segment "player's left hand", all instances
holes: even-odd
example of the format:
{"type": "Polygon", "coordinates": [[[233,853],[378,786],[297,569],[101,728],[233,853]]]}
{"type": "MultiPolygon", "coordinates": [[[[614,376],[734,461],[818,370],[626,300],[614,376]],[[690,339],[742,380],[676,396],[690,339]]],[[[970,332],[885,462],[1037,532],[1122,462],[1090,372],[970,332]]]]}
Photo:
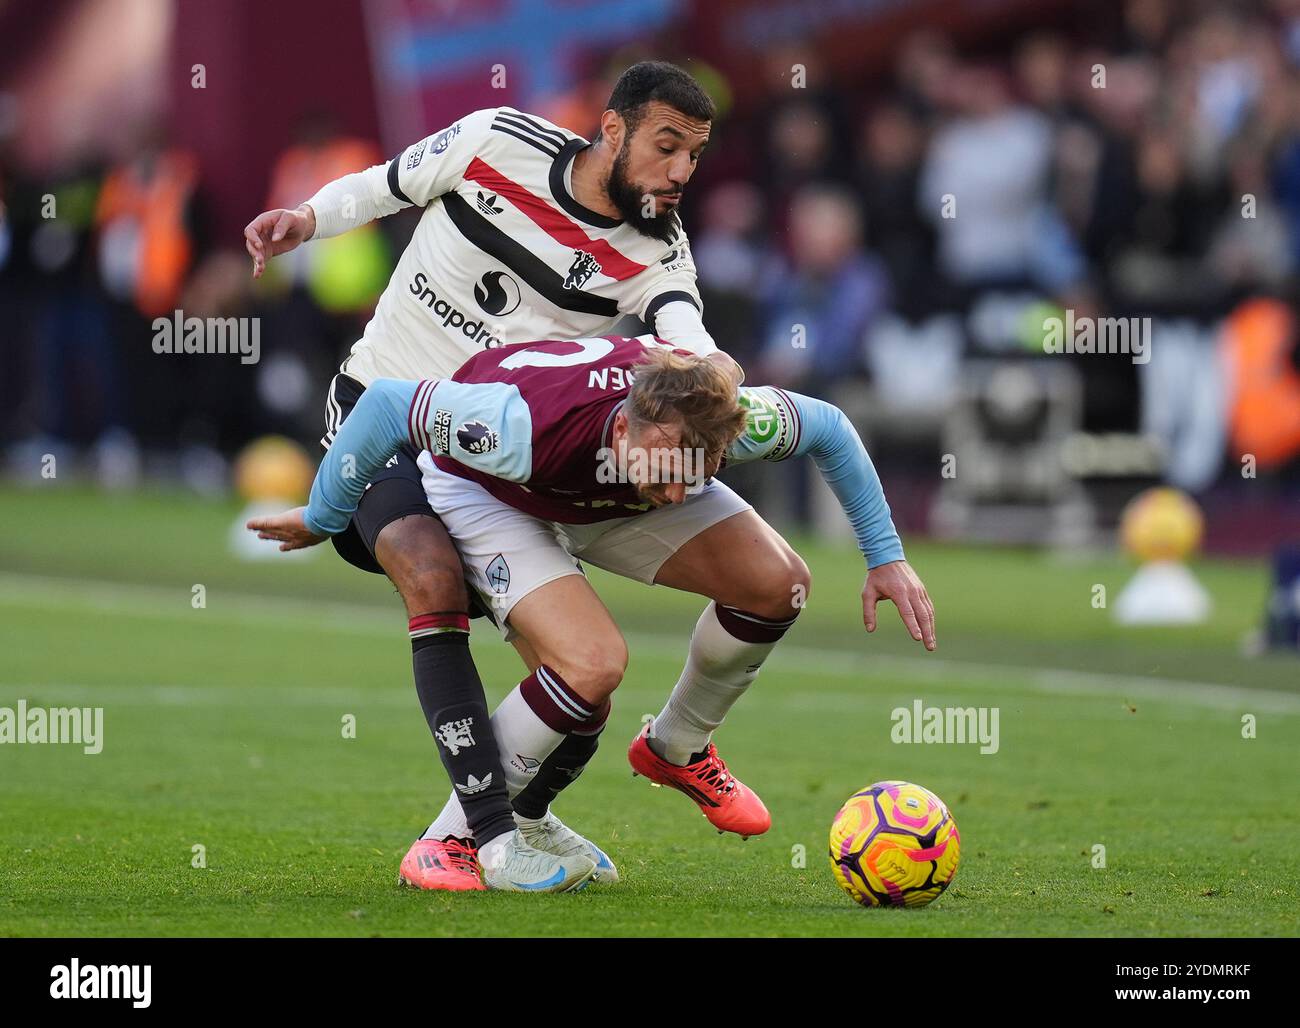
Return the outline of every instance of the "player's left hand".
{"type": "Polygon", "coordinates": [[[305,548],[319,544],[329,537],[314,534],[306,526],[304,517],[305,507],[299,507],[280,514],[250,519],[246,524],[247,529],[257,532],[259,539],[275,540],[280,542],[279,551],[287,551],[305,548]]]}
{"type": "Polygon", "coordinates": [[[935,618],[933,605],[920,579],[904,559],[876,566],[869,571],[862,594],[865,629],[871,634],[877,627],[876,606],[880,599],[889,599],[895,604],[904,623],[915,640],[923,642],[927,650],[932,651],[936,649],[935,618]]]}

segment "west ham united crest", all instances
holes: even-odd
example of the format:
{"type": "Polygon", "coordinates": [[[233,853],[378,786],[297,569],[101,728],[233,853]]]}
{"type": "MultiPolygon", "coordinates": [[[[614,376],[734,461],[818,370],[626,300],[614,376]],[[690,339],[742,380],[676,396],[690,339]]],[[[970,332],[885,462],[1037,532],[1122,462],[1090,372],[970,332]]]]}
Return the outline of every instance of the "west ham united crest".
{"type": "Polygon", "coordinates": [[[486,567],[486,577],[489,584],[495,594],[503,595],[508,591],[510,583],[510,571],[507,563],[502,555],[498,553],[486,567]]]}

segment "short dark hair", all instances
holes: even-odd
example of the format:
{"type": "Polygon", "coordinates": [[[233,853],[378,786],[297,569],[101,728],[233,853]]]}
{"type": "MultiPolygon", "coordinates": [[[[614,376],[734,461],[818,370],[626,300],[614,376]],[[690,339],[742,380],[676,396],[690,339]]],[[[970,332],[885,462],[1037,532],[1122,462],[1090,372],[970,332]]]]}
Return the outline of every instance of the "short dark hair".
{"type": "Polygon", "coordinates": [[[629,67],[619,77],[611,93],[607,107],[618,113],[626,124],[629,135],[634,132],[647,104],[652,101],[661,101],[689,118],[701,121],[712,121],[716,114],[714,102],[694,78],[682,68],[669,62],[655,61],[643,61],[629,67]]]}

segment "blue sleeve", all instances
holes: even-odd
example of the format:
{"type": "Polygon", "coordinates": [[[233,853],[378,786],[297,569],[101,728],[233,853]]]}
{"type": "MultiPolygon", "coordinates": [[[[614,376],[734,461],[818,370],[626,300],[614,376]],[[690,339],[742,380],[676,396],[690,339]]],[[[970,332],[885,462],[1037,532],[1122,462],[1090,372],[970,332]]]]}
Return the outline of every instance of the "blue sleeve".
{"type": "Polygon", "coordinates": [[[343,422],[315,477],[304,519],[307,529],[318,535],[334,535],[345,529],[368,484],[408,438],[407,415],[420,382],[379,379],[367,388],[343,422]]]}
{"type": "Polygon", "coordinates": [[[304,519],[308,529],[319,535],[334,535],[345,529],[369,482],[405,442],[438,456],[446,456],[483,473],[514,482],[526,482],[532,474],[532,423],[530,409],[516,386],[503,383],[462,383],[449,380],[406,381],[380,378],[371,383],[345,419],[317,473],[304,519]]]}
{"type": "Polygon", "coordinates": [[[445,456],[479,472],[517,483],[527,482],[532,475],[533,428],[531,410],[516,385],[500,382],[463,383],[444,378],[436,382],[421,382],[413,400],[411,438],[414,446],[438,456],[445,456]]]}
{"type": "Polygon", "coordinates": [[[842,506],[870,568],[905,558],[902,544],[894,525],[880,479],[852,423],[838,407],[817,399],[771,387],[741,388],[740,401],[748,410],[747,428],[727,452],[728,463],[739,463],[757,459],[777,461],[809,454],[842,506]]]}

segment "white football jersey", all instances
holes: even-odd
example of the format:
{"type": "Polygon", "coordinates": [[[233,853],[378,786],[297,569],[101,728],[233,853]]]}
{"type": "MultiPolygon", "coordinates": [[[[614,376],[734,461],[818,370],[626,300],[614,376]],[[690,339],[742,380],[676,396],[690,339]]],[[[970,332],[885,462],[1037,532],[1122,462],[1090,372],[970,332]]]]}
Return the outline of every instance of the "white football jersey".
{"type": "MultiPolygon", "coordinates": [[[[653,326],[656,312],[669,302],[684,301],[701,310],[694,264],[676,211],[668,213],[676,225],[671,242],[647,237],[622,221],[593,212],[573,199],[568,180],[574,158],[589,142],[538,117],[503,107],[477,111],[397,154],[382,173],[388,194],[374,198],[382,214],[417,204],[425,209],[368,326],[340,370],[367,385],[376,378],[422,379],[448,377],[470,357],[484,349],[522,341],[593,336],[608,332],[623,315],[635,314],[653,326]]],[[[378,191],[382,165],[365,173],[378,191]]]]}

